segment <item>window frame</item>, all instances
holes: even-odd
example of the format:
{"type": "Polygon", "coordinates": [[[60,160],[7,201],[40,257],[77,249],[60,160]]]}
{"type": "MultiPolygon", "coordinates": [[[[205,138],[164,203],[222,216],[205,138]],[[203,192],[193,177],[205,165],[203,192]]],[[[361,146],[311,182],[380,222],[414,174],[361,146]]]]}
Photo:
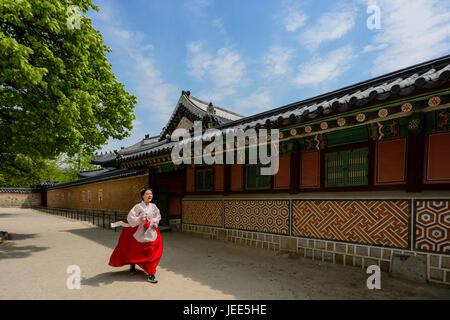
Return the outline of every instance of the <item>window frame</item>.
{"type": "Polygon", "coordinates": [[[261,180],[260,168],[269,165],[263,165],[260,163],[256,163],[258,164],[245,164],[244,179],[244,186],[245,190],[253,191],[266,190],[272,190],[272,188],[273,178],[272,180],[273,175],[268,175],[268,180],[268,184],[263,186],[262,187],[260,178],[261,180]],[[251,168],[255,168],[256,170],[255,172],[256,176],[255,187],[249,186],[248,180],[249,182],[249,171],[251,168]]]}
{"type": "Polygon", "coordinates": [[[212,166],[207,166],[209,167],[201,167],[195,168],[195,192],[214,192],[214,170],[212,166]],[[206,188],[203,184],[201,189],[200,187],[199,189],[199,183],[198,179],[200,171],[203,175],[203,179],[202,183],[204,184],[205,182],[205,172],[210,172],[211,176],[211,184],[210,188],[206,188]]]}
{"type": "MultiPolygon", "coordinates": [[[[385,190],[398,190],[402,189],[401,186],[378,186],[374,185],[374,179],[375,161],[376,141],[372,140],[368,140],[370,141],[360,143],[350,144],[329,148],[322,149],[319,154],[320,160],[320,188],[314,189],[308,189],[308,191],[326,192],[355,191],[362,191],[385,190]],[[351,149],[356,149],[368,146],[369,150],[368,158],[369,156],[369,168],[368,185],[354,186],[326,187],[325,180],[326,179],[325,172],[325,155],[331,152],[346,150],[351,149]]],[[[304,189],[299,189],[302,191],[307,191],[304,189]]]]}
{"type": "MultiPolygon", "coordinates": [[[[366,147],[349,148],[347,149],[328,152],[324,155],[324,187],[327,188],[355,187],[365,186],[369,186],[370,168],[370,149],[367,145],[366,147]],[[361,170],[356,171],[351,171],[351,166],[357,167],[360,164],[354,161],[351,163],[351,153],[357,153],[362,154],[366,159],[363,170],[365,173],[362,179],[365,180],[361,183],[358,182],[354,183],[351,182],[351,172],[360,172],[361,170]],[[331,184],[328,173],[329,173],[330,169],[329,163],[334,160],[330,158],[335,155],[338,155],[337,161],[339,159],[342,163],[340,167],[342,172],[341,183],[331,184]]],[[[357,177],[353,176],[353,180],[357,179],[357,177]]],[[[354,158],[353,158],[353,160],[359,160],[354,158]]]]}

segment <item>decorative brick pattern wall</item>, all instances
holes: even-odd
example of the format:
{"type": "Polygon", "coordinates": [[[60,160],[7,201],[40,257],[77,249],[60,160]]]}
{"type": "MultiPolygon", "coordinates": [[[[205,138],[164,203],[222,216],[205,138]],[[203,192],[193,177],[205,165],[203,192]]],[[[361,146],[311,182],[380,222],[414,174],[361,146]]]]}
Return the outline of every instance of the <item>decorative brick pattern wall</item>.
{"type": "Polygon", "coordinates": [[[193,224],[213,226],[222,226],[222,200],[212,200],[210,201],[183,201],[182,208],[182,215],[183,223],[188,223],[193,224]]]}
{"type": "Polygon", "coordinates": [[[245,230],[250,230],[275,233],[280,234],[289,234],[289,201],[284,200],[280,201],[275,200],[271,201],[259,200],[249,201],[243,200],[245,201],[232,200],[234,201],[224,201],[224,205],[225,227],[229,228],[245,230]]]}
{"type": "Polygon", "coordinates": [[[380,245],[403,248],[408,248],[408,237],[409,201],[402,200],[374,201],[336,201],[332,200],[322,201],[296,201],[294,200],[292,204],[292,235],[308,237],[359,243],[380,245]]]}
{"type": "Polygon", "coordinates": [[[450,201],[433,201],[421,200],[416,202],[416,230],[415,249],[443,253],[450,253],[450,201]]]}

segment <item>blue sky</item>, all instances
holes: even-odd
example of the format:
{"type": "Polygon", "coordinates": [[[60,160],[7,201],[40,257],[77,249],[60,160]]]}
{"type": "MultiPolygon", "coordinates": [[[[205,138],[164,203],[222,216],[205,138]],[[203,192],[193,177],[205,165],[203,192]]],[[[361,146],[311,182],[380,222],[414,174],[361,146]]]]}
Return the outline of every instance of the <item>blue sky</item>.
{"type": "Polygon", "coordinates": [[[111,140],[99,151],[106,152],[141,141],[145,134],[158,135],[175,107],[182,90],[190,90],[193,96],[247,116],[308,98],[450,53],[450,2],[433,0],[365,0],[343,1],[308,0],[304,1],[258,0],[128,0],[92,0],[101,11],[88,13],[94,27],[103,34],[104,42],[113,50],[107,57],[117,78],[139,100],[135,110],[136,119],[130,136],[122,141],[111,140]],[[373,4],[379,9],[379,28],[368,27],[374,22],[373,4]]]}

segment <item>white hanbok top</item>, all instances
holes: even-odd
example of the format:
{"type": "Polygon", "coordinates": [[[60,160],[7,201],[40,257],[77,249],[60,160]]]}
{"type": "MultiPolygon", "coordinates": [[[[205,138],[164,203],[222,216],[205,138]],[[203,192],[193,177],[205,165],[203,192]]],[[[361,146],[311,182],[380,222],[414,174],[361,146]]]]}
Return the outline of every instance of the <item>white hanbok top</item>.
{"type": "Polygon", "coordinates": [[[137,230],[133,235],[138,242],[152,242],[156,240],[157,236],[156,230],[151,227],[146,230],[144,227],[145,221],[141,221],[141,217],[147,216],[151,222],[153,222],[156,228],[157,227],[161,219],[160,211],[154,203],[150,203],[147,206],[144,201],[139,202],[141,203],[135,205],[130,211],[127,217],[127,220],[130,226],[133,227],[139,226],[137,230]]]}

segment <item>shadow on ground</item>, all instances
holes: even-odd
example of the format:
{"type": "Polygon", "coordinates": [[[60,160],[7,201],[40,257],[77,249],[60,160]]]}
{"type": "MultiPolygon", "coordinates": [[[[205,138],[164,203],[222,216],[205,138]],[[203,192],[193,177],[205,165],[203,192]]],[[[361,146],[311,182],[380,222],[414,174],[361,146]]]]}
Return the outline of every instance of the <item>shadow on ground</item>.
{"type": "MultiPolygon", "coordinates": [[[[303,258],[293,258],[289,255],[267,250],[238,246],[232,243],[215,240],[207,240],[186,233],[166,231],[161,233],[163,238],[164,250],[159,266],[184,278],[192,280],[226,294],[232,295],[238,299],[444,299],[450,299],[450,290],[433,286],[391,278],[386,273],[382,273],[383,290],[368,290],[366,286],[367,275],[364,269],[313,261],[303,258]]],[[[65,231],[96,242],[111,249],[111,254],[116,245],[121,231],[94,228],[74,229],[65,231]]],[[[144,272],[137,268],[140,272],[132,277],[128,271],[106,272],[82,281],[84,285],[95,286],[117,282],[145,281],[144,272]]],[[[109,255],[104,257],[106,269],[110,257],[109,255]]]]}
{"type": "Polygon", "coordinates": [[[29,256],[34,253],[46,250],[49,248],[47,247],[34,246],[32,245],[22,246],[18,245],[15,241],[26,240],[24,239],[35,238],[38,236],[35,234],[18,234],[14,233],[9,235],[8,240],[4,242],[0,243],[0,260],[4,259],[25,258],[29,256]]]}
{"type": "Polygon", "coordinates": [[[8,239],[11,240],[15,241],[18,240],[23,240],[32,238],[36,238],[39,236],[36,234],[25,234],[9,233],[9,235],[8,239]]]}
{"type": "Polygon", "coordinates": [[[125,271],[109,272],[102,273],[90,278],[81,278],[81,285],[86,285],[96,287],[111,284],[115,282],[126,282],[128,283],[133,282],[137,282],[141,283],[142,281],[146,280],[146,275],[144,271],[140,270],[135,270],[138,272],[132,276],[128,270],[123,270],[125,271]]]}
{"type": "Polygon", "coordinates": [[[17,214],[2,213],[0,213],[0,218],[9,217],[13,216],[17,216],[17,214]]]}

